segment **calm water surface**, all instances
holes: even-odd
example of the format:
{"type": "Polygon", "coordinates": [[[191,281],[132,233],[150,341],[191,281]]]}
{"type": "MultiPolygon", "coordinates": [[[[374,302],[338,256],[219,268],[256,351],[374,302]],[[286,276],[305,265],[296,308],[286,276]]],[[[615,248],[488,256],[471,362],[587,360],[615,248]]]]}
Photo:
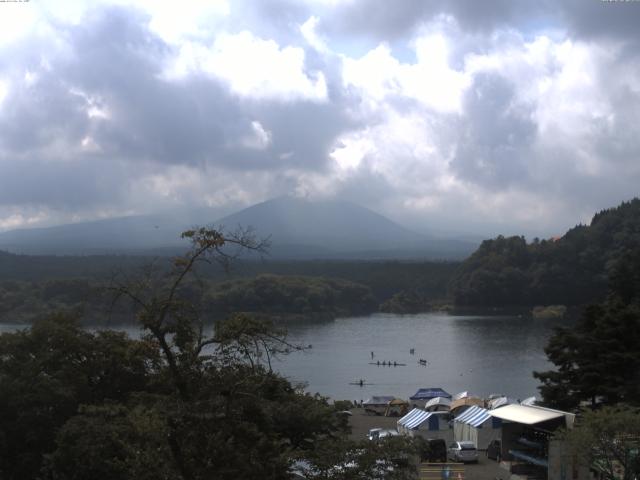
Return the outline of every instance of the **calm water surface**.
{"type": "Polygon", "coordinates": [[[532,370],[550,369],[543,350],[554,326],[563,324],[563,321],[543,321],[517,317],[451,316],[444,314],[427,313],[416,315],[401,315],[378,314],[367,317],[345,318],[318,325],[290,326],[289,331],[290,339],[301,344],[312,345],[311,349],[289,355],[275,367],[292,381],[307,381],[309,392],[318,392],[336,399],[361,400],[373,395],[394,395],[408,399],[419,387],[441,387],[453,394],[465,390],[481,395],[501,393],[521,399],[538,393],[537,382],[532,376],[532,370]],[[372,362],[393,361],[408,365],[400,367],[385,367],[370,364],[372,350],[375,356],[372,362]],[[349,384],[360,380],[373,384],[362,387],[349,384]],[[427,360],[428,366],[418,365],[419,358],[427,360]],[[410,348],[415,348],[415,355],[410,354],[410,348]]]}
{"type": "MultiPolygon", "coordinates": [[[[537,394],[537,383],[530,372],[550,368],[543,351],[554,326],[566,324],[562,321],[535,320],[516,317],[460,316],[432,313],[414,315],[377,314],[365,317],[342,318],[331,322],[289,326],[289,340],[300,345],[313,345],[310,349],[285,356],[274,363],[274,368],[294,382],[306,382],[308,391],[338,399],[363,400],[372,395],[393,395],[408,399],[419,387],[441,387],[453,394],[465,390],[484,396],[493,393],[503,393],[518,399],[537,394]],[[389,367],[371,365],[371,352],[375,352],[373,361],[403,363],[407,366],[389,367]],[[362,379],[371,386],[349,385],[362,379]],[[418,365],[419,358],[427,360],[427,366],[418,365]],[[415,348],[415,355],[410,354],[410,348],[415,348]]],[[[0,331],[15,331],[16,325],[0,325],[0,331]]],[[[128,333],[137,337],[137,328],[128,328],[128,333]]]]}

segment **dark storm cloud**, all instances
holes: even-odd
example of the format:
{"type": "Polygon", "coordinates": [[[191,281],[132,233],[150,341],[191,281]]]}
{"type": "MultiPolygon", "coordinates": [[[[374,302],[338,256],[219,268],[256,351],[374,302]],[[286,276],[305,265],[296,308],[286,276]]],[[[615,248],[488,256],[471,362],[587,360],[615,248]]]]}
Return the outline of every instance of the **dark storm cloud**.
{"type": "Polygon", "coordinates": [[[610,38],[620,40],[637,42],[640,38],[640,2],[632,1],[613,1],[603,0],[597,1],[567,0],[558,3],[559,13],[563,22],[574,36],[593,39],[594,40],[610,38]]]}
{"type": "Polygon", "coordinates": [[[537,126],[530,118],[531,112],[514,103],[514,86],[505,78],[497,74],[480,74],[474,78],[474,82],[465,95],[463,106],[465,114],[456,130],[460,133],[456,154],[451,165],[460,177],[474,183],[488,187],[504,187],[517,183],[527,183],[528,179],[526,163],[531,159],[530,149],[535,138],[537,126]]]}
{"type": "Polygon", "coordinates": [[[399,0],[392,2],[384,0],[363,0],[349,3],[335,9],[330,21],[323,23],[322,28],[333,33],[366,35],[379,40],[390,40],[402,37],[409,38],[416,28],[440,15],[453,15],[464,30],[485,32],[507,25],[529,28],[542,21],[550,19],[549,8],[553,3],[548,1],[532,2],[521,0],[491,0],[483,1],[469,0],[427,1],[399,0]]]}
{"type": "Polygon", "coordinates": [[[324,31],[340,35],[364,35],[376,41],[392,41],[399,38],[409,39],[417,28],[440,15],[452,15],[466,34],[489,33],[497,29],[512,28],[526,34],[536,34],[541,30],[553,28],[567,29],[572,37],[590,39],[615,39],[627,41],[640,39],[640,2],[630,1],[582,0],[570,0],[559,2],[547,0],[536,1],[520,0],[431,0],[427,1],[401,0],[390,2],[383,0],[360,0],[338,6],[321,26],[324,31]]]}
{"type": "Polygon", "coordinates": [[[11,157],[5,159],[0,165],[0,205],[45,205],[50,208],[67,209],[75,210],[103,204],[111,206],[120,206],[120,201],[127,192],[127,170],[121,164],[85,156],[77,158],[72,161],[66,160],[11,157]]]}
{"type": "MultiPolygon", "coordinates": [[[[94,10],[79,26],[66,26],[60,34],[66,45],[62,52],[41,44],[40,55],[48,61],[45,69],[40,59],[32,57],[33,45],[26,45],[23,52],[13,52],[11,93],[0,110],[0,147],[4,154],[0,164],[0,176],[4,187],[0,200],[4,204],[26,203],[61,204],[114,202],[128,190],[124,186],[150,170],[149,164],[205,166],[214,168],[275,171],[292,167],[313,170],[325,168],[329,149],[336,137],[350,122],[344,114],[343,101],[332,85],[332,102],[252,100],[233,96],[227,87],[209,75],[194,73],[180,79],[168,80],[163,77],[163,67],[177,52],[146,28],[147,18],[136,10],[117,8],[94,10]],[[270,135],[270,142],[264,149],[248,148],[242,140],[255,134],[252,123],[257,121],[270,135]],[[31,86],[20,78],[28,69],[37,73],[37,79],[31,86]],[[96,147],[89,153],[82,150],[83,139],[96,147]],[[60,148],[74,160],[62,162],[60,148]],[[16,187],[18,178],[26,178],[22,191],[16,187]],[[119,161],[123,168],[110,168],[119,161]],[[89,115],[91,109],[97,109],[99,114],[89,115]]],[[[330,82],[337,82],[340,74],[336,72],[330,82]]]]}

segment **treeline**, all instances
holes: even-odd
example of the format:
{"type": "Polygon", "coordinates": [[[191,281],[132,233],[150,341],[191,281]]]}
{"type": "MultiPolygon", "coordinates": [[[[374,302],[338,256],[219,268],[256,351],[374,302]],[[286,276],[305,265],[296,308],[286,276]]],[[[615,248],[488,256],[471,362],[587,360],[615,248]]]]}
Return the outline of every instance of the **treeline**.
{"type": "Polygon", "coordinates": [[[221,314],[230,314],[236,312],[247,312],[279,316],[295,315],[300,316],[322,314],[334,317],[352,315],[367,314],[377,310],[377,303],[368,287],[354,282],[340,279],[328,279],[315,277],[281,276],[266,274],[252,279],[246,279],[217,283],[206,292],[204,300],[204,309],[221,314]]]}
{"type": "MultiPolygon", "coordinates": [[[[442,302],[447,294],[447,285],[459,263],[454,262],[408,261],[249,261],[237,260],[226,273],[214,265],[203,264],[199,268],[200,283],[183,286],[202,308],[204,316],[212,316],[237,311],[265,312],[270,315],[334,316],[366,314],[377,310],[400,313],[411,313],[428,309],[431,302],[442,302]],[[404,305],[407,298],[413,299],[411,306],[404,305]]],[[[146,265],[154,264],[157,270],[168,272],[171,265],[167,258],[112,256],[69,257],[16,255],[0,252],[0,322],[27,323],[52,311],[70,311],[81,315],[87,322],[103,325],[130,322],[131,309],[120,304],[113,306],[113,294],[107,288],[115,277],[140,275],[146,265]]]]}
{"type": "Polygon", "coordinates": [[[640,199],[634,199],[617,207],[597,213],[589,226],[580,225],[568,231],[562,238],[546,240],[535,239],[530,244],[522,237],[500,237],[484,241],[475,253],[461,264],[449,286],[453,301],[459,305],[489,306],[553,304],[582,305],[603,299],[607,290],[607,279],[615,262],[627,254],[640,249],[640,199]]]}
{"type": "MultiPolygon", "coordinates": [[[[249,312],[280,319],[334,318],[340,316],[367,314],[377,310],[378,304],[368,287],[347,280],[294,276],[260,275],[255,278],[221,282],[205,280],[184,282],[181,286],[181,295],[197,306],[203,319],[211,321],[236,312],[249,312]]],[[[112,324],[129,323],[134,320],[132,301],[113,302],[117,292],[111,284],[84,279],[59,279],[40,282],[8,281],[0,283],[0,323],[28,323],[53,311],[69,312],[82,317],[87,324],[108,325],[112,324]]]]}
{"type": "MultiPolygon", "coordinates": [[[[428,261],[368,261],[346,260],[314,260],[302,261],[270,260],[267,255],[262,261],[238,259],[227,272],[213,266],[202,265],[198,271],[202,277],[214,281],[253,278],[262,274],[272,274],[286,276],[298,276],[336,278],[353,281],[368,286],[380,304],[399,292],[419,291],[421,295],[434,299],[444,298],[448,292],[446,288],[460,262],[428,261]]],[[[168,257],[102,255],[90,256],[39,256],[17,255],[0,251],[0,282],[11,280],[32,281],[71,279],[87,279],[107,281],[119,272],[132,272],[151,263],[162,264],[168,257]]]]}

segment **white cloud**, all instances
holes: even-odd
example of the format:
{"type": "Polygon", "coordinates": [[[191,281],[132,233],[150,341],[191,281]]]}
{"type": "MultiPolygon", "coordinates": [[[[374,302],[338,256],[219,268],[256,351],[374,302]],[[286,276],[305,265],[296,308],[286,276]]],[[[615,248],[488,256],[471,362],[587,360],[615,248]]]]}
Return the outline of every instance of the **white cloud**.
{"type": "Polygon", "coordinates": [[[9,91],[8,83],[7,82],[0,79],[0,107],[2,107],[2,104],[4,100],[7,96],[9,91]]]}
{"type": "MultiPolygon", "coordinates": [[[[0,4],[0,43],[4,56],[0,73],[0,121],[4,121],[3,158],[15,158],[30,150],[50,164],[78,157],[107,165],[115,151],[131,191],[128,198],[115,199],[112,210],[103,205],[76,208],[85,215],[96,212],[137,210],[135,205],[250,203],[290,191],[311,195],[348,194],[357,202],[363,188],[380,197],[380,203],[423,219],[490,221],[553,229],[575,213],[612,205],[638,192],[640,141],[634,131],[640,119],[640,61],[635,49],[611,39],[590,42],[574,37],[558,23],[551,29],[519,31],[518,25],[492,24],[491,31],[465,31],[455,18],[429,8],[412,11],[432,13],[411,23],[416,27],[399,36],[348,31],[332,14],[341,11],[338,0],[309,0],[288,11],[284,2],[260,4],[264,19],[241,10],[253,4],[228,0],[175,2],[102,0],[98,3],[44,0],[37,2],[0,4]],[[155,65],[125,73],[133,77],[119,85],[106,85],[107,80],[76,74],[87,66],[75,65],[77,52],[88,56],[76,42],[97,32],[86,30],[85,13],[93,24],[112,37],[108,15],[123,21],[140,42],[135,48],[158,47],[154,58],[174,54],[163,75],[169,83],[157,82],[155,65]],[[167,111],[191,122],[185,131],[177,130],[167,111]],[[82,100],[75,104],[56,90],[73,92],[82,100]],[[463,146],[473,161],[456,164],[463,146]],[[13,144],[17,153],[12,157],[5,155],[13,144]],[[118,4],[121,10],[95,9],[118,4]],[[19,117],[30,129],[11,121],[19,117]],[[13,126],[14,144],[6,132],[13,126]],[[69,112],[82,112],[71,122],[69,112]]],[[[103,42],[96,42],[98,57],[108,65],[132,65],[118,59],[145,58],[144,50],[132,55],[127,43],[113,37],[118,48],[102,48],[103,42]]],[[[38,216],[13,210],[0,218],[16,227],[38,216]]],[[[379,25],[387,20],[379,17],[370,23],[379,25]]]]}
{"type": "Polygon", "coordinates": [[[257,99],[288,101],[302,100],[323,101],[327,100],[327,87],[324,74],[320,71],[310,72],[305,71],[305,54],[302,48],[289,46],[281,48],[274,40],[267,40],[256,37],[250,32],[244,31],[237,34],[220,34],[209,49],[197,44],[188,44],[183,46],[178,57],[167,73],[169,77],[179,77],[195,72],[204,71],[224,81],[235,95],[257,99]]]}
{"type": "Polygon", "coordinates": [[[307,21],[300,26],[300,31],[307,42],[315,49],[319,52],[324,53],[328,53],[329,49],[325,40],[316,32],[316,28],[319,22],[319,18],[315,16],[311,16],[307,21]]]}
{"type": "Polygon", "coordinates": [[[469,79],[466,75],[451,68],[448,63],[448,40],[440,34],[428,34],[416,39],[414,43],[416,63],[402,63],[393,56],[389,45],[382,44],[358,59],[344,58],[344,71],[343,76],[346,87],[357,87],[366,103],[391,102],[396,96],[418,101],[421,105],[443,113],[460,113],[462,95],[469,84],[469,79]]]}
{"type": "Polygon", "coordinates": [[[265,129],[260,122],[256,120],[251,122],[251,133],[243,138],[241,143],[246,148],[257,150],[264,150],[268,148],[272,141],[272,136],[271,132],[265,129]]]}
{"type": "Polygon", "coordinates": [[[35,6],[36,2],[25,3],[11,2],[3,2],[0,6],[0,47],[11,43],[27,36],[35,28],[39,14],[38,8],[35,6]]]}

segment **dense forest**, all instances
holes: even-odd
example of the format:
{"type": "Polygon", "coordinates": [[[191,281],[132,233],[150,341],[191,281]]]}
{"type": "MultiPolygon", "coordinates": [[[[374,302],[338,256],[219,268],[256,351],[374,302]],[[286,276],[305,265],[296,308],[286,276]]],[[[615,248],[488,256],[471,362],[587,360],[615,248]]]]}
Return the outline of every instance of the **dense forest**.
{"type": "MultiPolygon", "coordinates": [[[[397,299],[419,296],[425,306],[432,301],[442,302],[446,295],[446,286],[458,265],[452,262],[356,261],[269,261],[250,261],[239,259],[227,270],[206,264],[199,266],[199,281],[186,282],[181,288],[189,290],[189,296],[212,318],[232,311],[259,312],[282,318],[318,317],[322,318],[370,313],[384,303],[382,310],[404,312],[408,310],[397,299]]],[[[130,321],[130,306],[126,304],[113,305],[113,292],[108,289],[115,278],[124,276],[135,277],[152,265],[158,270],[167,272],[171,264],[167,257],[104,256],[64,257],[16,255],[0,252],[0,321],[10,323],[27,323],[52,311],[66,311],[81,315],[85,322],[104,325],[130,321]]]]}
{"type": "MultiPolygon", "coordinates": [[[[293,320],[305,318],[333,318],[340,316],[366,314],[377,310],[378,305],[369,288],[363,285],[344,280],[296,276],[265,275],[253,278],[222,282],[214,282],[206,280],[183,282],[180,293],[199,309],[204,319],[212,321],[234,312],[254,313],[280,320],[293,320]]],[[[53,311],[61,311],[81,316],[86,324],[103,325],[131,323],[133,305],[127,301],[113,303],[116,295],[113,283],[99,283],[84,279],[60,279],[40,282],[6,281],[0,284],[0,318],[6,323],[28,323],[53,311]]]]}
{"type": "Polygon", "coordinates": [[[556,304],[581,305],[604,299],[607,289],[607,279],[615,262],[623,256],[640,248],[640,199],[634,199],[617,207],[596,213],[589,226],[579,225],[569,231],[559,239],[542,240],[536,239],[529,243],[522,237],[499,237],[486,241],[460,266],[451,283],[450,290],[453,301],[459,305],[490,306],[519,305],[523,306],[556,304]]]}

